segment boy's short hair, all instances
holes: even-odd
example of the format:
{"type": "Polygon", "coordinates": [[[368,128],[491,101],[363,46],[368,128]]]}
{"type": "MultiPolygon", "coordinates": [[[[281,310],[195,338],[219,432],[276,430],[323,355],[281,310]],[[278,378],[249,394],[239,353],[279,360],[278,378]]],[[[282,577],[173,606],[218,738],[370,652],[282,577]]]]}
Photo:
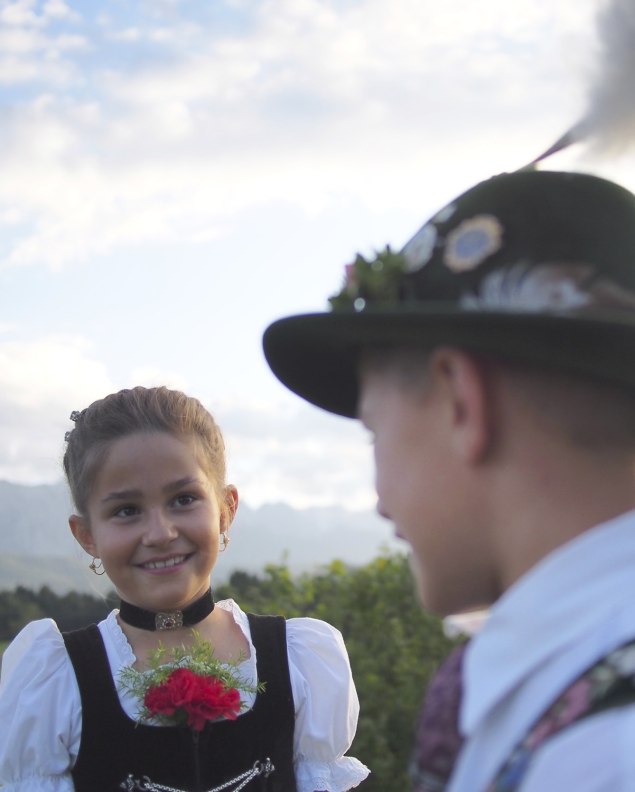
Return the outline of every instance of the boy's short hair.
{"type": "MultiPolygon", "coordinates": [[[[606,450],[631,452],[635,451],[635,390],[611,383],[512,360],[479,355],[480,359],[487,367],[505,378],[520,399],[549,430],[569,444],[595,452],[606,450]]],[[[404,390],[412,392],[416,397],[424,391],[428,380],[427,367],[433,351],[422,347],[404,346],[376,346],[363,352],[360,359],[362,370],[378,372],[404,390]]]]}
{"type": "Polygon", "coordinates": [[[614,451],[632,454],[635,450],[635,392],[602,380],[593,380],[566,373],[547,370],[513,362],[503,362],[500,366],[519,396],[530,408],[536,417],[556,435],[571,445],[593,452],[614,451]]]}
{"type": "Polygon", "coordinates": [[[286,386],[312,403],[337,414],[353,417],[357,412],[359,359],[363,349],[384,346],[419,346],[428,350],[443,343],[547,372],[559,372],[635,391],[635,196],[617,184],[588,174],[530,170],[498,175],[473,187],[436,214],[398,253],[388,248],[369,261],[360,256],[347,268],[344,286],[331,300],[331,312],[288,317],[274,322],[264,333],[264,352],[273,371],[286,386]]]}

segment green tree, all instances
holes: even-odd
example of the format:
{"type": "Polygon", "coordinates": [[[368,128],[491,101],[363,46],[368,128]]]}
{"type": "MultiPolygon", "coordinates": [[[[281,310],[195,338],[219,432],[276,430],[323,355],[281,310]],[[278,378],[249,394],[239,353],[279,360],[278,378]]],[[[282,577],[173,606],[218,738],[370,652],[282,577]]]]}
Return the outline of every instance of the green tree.
{"type": "Polygon", "coordinates": [[[54,619],[61,630],[73,630],[101,620],[112,608],[118,600],[111,597],[104,598],[76,592],[69,592],[63,595],[58,595],[46,586],[35,592],[19,585],[14,591],[0,591],[0,640],[11,640],[22,627],[32,620],[48,617],[54,619]]]}
{"type": "Polygon", "coordinates": [[[281,613],[287,617],[310,616],[328,621],[341,631],[348,649],[361,707],[357,736],[350,752],[370,767],[373,773],[363,785],[365,792],[406,792],[409,788],[407,772],[413,745],[417,717],[422,697],[430,677],[453,644],[444,634],[440,620],[421,609],[414,591],[414,584],[408,560],[403,554],[385,554],[362,568],[350,568],[337,560],[320,572],[293,577],[285,566],[268,566],[259,587],[254,578],[245,577],[231,578],[228,585],[217,589],[217,597],[234,596],[246,610],[264,613],[281,613]]]}

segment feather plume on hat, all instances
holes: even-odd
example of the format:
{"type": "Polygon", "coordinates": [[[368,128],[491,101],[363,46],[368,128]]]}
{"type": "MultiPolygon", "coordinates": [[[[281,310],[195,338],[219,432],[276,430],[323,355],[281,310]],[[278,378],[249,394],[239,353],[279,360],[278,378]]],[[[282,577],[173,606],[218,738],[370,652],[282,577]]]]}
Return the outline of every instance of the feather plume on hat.
{"type": "Polygon", "coordinates": [[[597,154],[620,153],[635,142],[635,3],[631,0],[608,0],[597,16],[597,31],[599,42],[599,59],[592,82],[589,88],[587,109],[583,117],[545,151],[529,163],[530,167],[575,143],[587,143],[597,154]]]}

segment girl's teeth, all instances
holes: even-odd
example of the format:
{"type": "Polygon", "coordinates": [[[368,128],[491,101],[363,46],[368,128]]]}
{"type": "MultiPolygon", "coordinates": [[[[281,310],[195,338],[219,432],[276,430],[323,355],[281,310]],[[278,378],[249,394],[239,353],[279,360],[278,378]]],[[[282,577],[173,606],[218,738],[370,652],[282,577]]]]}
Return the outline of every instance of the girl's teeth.
{"type": "Polygon", "coordinates": [[[147,568],[156,569],[170,567],[180,563],[185,560],[185,556],[179,556],[162,561],[150,562],[143,565],[147,568]]]}

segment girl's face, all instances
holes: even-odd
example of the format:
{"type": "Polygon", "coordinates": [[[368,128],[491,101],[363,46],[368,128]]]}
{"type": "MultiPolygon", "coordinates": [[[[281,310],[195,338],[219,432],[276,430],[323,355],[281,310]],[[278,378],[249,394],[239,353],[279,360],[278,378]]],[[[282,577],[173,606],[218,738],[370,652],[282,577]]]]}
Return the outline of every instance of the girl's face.
{"type": "Polygon", "coordinates": [[[182,609],[204,593],[209,586],[211,572],[218,556],[220,530],[228,530],[237,504],[236,488],[227,487],[224,494],[228,508],[222,513],[215,484],[200,463],[194,439],[182,439],[165,432],[153,433],[136,433],[113,442],[96,476],[88,504],[87,519],[74,515],[69,521],[75,537],[88,553],[101,559],[107,574],[123,600],[150,610],[182,609]]]}

